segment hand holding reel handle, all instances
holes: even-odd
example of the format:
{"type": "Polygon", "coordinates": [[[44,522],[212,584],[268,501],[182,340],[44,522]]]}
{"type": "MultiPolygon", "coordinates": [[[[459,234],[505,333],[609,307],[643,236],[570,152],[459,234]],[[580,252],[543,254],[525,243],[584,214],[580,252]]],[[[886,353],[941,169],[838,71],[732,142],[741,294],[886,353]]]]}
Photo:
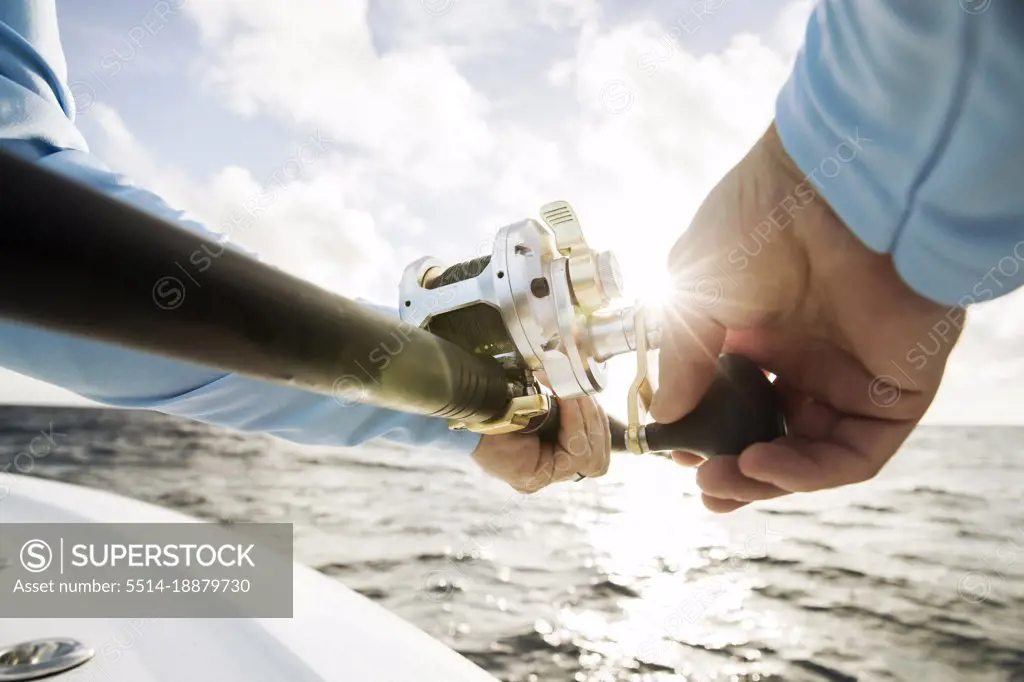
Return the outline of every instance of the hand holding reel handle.
{"type": "MultiPolygon", "coordinates": [[[[751,445],[762,442],[769,442],[786,434],[786,426],[781,401],[770,380],[755,363],[740,355],[724,355],[719,358],[717,375],[704,398],[692,412],[678,421],[668,424],[650,423],[641,427],[641,440],[644,452],[667,451],[687,451],[706,458],[738,455],[751,445]]],[[[535,433],[548,443],[557,439],[560,417],[557,401],[552,401],[550,411],[532,422],[522,433],[535,433]]],[[[612,444],[613,450],[628,451],[626,440],[627,426],[611,418],[612,444]]]]}

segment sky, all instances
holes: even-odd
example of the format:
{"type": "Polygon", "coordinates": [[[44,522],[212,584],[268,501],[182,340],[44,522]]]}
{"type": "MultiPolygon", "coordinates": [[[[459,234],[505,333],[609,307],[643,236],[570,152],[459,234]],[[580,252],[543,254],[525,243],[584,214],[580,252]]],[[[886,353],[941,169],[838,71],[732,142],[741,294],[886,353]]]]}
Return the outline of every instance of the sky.
{"type": "MultiPolygon", "coordinates": [[[[593,245],[616,252],[630,293],[652,291],[666,280],[663,261],[706,193],[761,134],[772,118],[774,100],[802,40],[811,0],[351,0],[107,0],[97,3],[57,0],[61,33],[81,129],[94,153],[113,168],[275,265],[347,296],[394,304],[403,266],[426,254],[452,263],[487,253],[495,231],[560,198],[572,202],[593,245]]],[[[1024,417],[1024,293],[976,307],[928,419],[933,422],[1016,423],[1024,417]]],[[[67,392],[0,370],[0,403],[84,403],[67,392]]],[[[619,373],[612,389],[625,401],[625,386],[619,373]]]]}

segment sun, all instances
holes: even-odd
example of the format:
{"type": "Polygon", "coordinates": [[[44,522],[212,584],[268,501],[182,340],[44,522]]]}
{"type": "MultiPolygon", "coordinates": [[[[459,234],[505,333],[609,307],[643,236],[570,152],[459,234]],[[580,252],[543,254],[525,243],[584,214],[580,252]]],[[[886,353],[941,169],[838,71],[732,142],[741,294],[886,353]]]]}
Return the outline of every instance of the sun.
{"type": "Polygon", "coordinates": [[[663,265],[656,265],[649,262],[629,268],[624,274],[626,290],[630,297],[635,298],[646,307],[661,310],[671,301],[675,285],[671,276],[663,265]]]}
{"type": "MultiPolygon", "coordinates": [[[[652,258],[650,253],[637,251],[627,254],[619,261],[625,296],[615,305],[628,305],[635,301],[654,313],[653,319],[660,319],[665,308],[671,301],[674,288],[674,282],[660,256],[652,258]]],[[[636,354],[630,353],[608,359],[607,368],[607,384],[597,400],[610,415],[624,421],[627,413],[627,392],[636,372],[636,354]]],[[[651,355],[648,359],[649,378],[657,386],[657,356],[651,355]]]]}

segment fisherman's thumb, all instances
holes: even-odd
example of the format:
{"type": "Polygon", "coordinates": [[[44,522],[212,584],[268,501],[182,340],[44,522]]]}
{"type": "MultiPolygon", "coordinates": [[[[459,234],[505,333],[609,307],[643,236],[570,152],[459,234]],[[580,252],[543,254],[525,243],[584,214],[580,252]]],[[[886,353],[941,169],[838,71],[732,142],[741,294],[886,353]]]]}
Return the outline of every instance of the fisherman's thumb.
{"type": "Polygon", "coordinates": [[[675,286],[671,301],[662,312],[662,332],[659,363],[659,387],[651,407],[652,416],[661,423],[674,422],[692,411],[700,402],[714,379],[718,360],[729,330],[739,330],[757,326],[770,318],[784,296],[775,288],[781,278],[777,269],[781,264],[775,256],[779,245],[767,244],[757,259],[743,249],[746,226],[750,221],[733,210],[735,203],[716,201],[722,197],[712,194],[689,229],[672,250],[669,263],[675,286]],[[722,210],[723,203],[731,206],[722,210]]]}

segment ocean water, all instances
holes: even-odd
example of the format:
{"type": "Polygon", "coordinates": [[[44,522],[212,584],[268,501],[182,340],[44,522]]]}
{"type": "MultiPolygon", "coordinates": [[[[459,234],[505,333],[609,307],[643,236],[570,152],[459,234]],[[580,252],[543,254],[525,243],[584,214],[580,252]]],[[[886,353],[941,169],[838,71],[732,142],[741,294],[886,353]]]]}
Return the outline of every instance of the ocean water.
{"type": "Polygon", "coordinates": [[[246,435],[155,414],[109,410],[0,407],[0,466],[7,465],[43,429],[57,446],[44,457],[18,460],[25,473],[110,490],[210,519],[293,522],[297,557],[418,625],[505,681],[737,681],[1024,682],[1024,428],[920,428],[882,476],[866,485],[778,500],[718,518],[702,510],[692,473],[662,458],[621,455],[606,478],[562,485],[524,497],[479,473],[467,458],[449,453],[378,447],[345,450],[294,446],[268,437],[246,435]]]}

